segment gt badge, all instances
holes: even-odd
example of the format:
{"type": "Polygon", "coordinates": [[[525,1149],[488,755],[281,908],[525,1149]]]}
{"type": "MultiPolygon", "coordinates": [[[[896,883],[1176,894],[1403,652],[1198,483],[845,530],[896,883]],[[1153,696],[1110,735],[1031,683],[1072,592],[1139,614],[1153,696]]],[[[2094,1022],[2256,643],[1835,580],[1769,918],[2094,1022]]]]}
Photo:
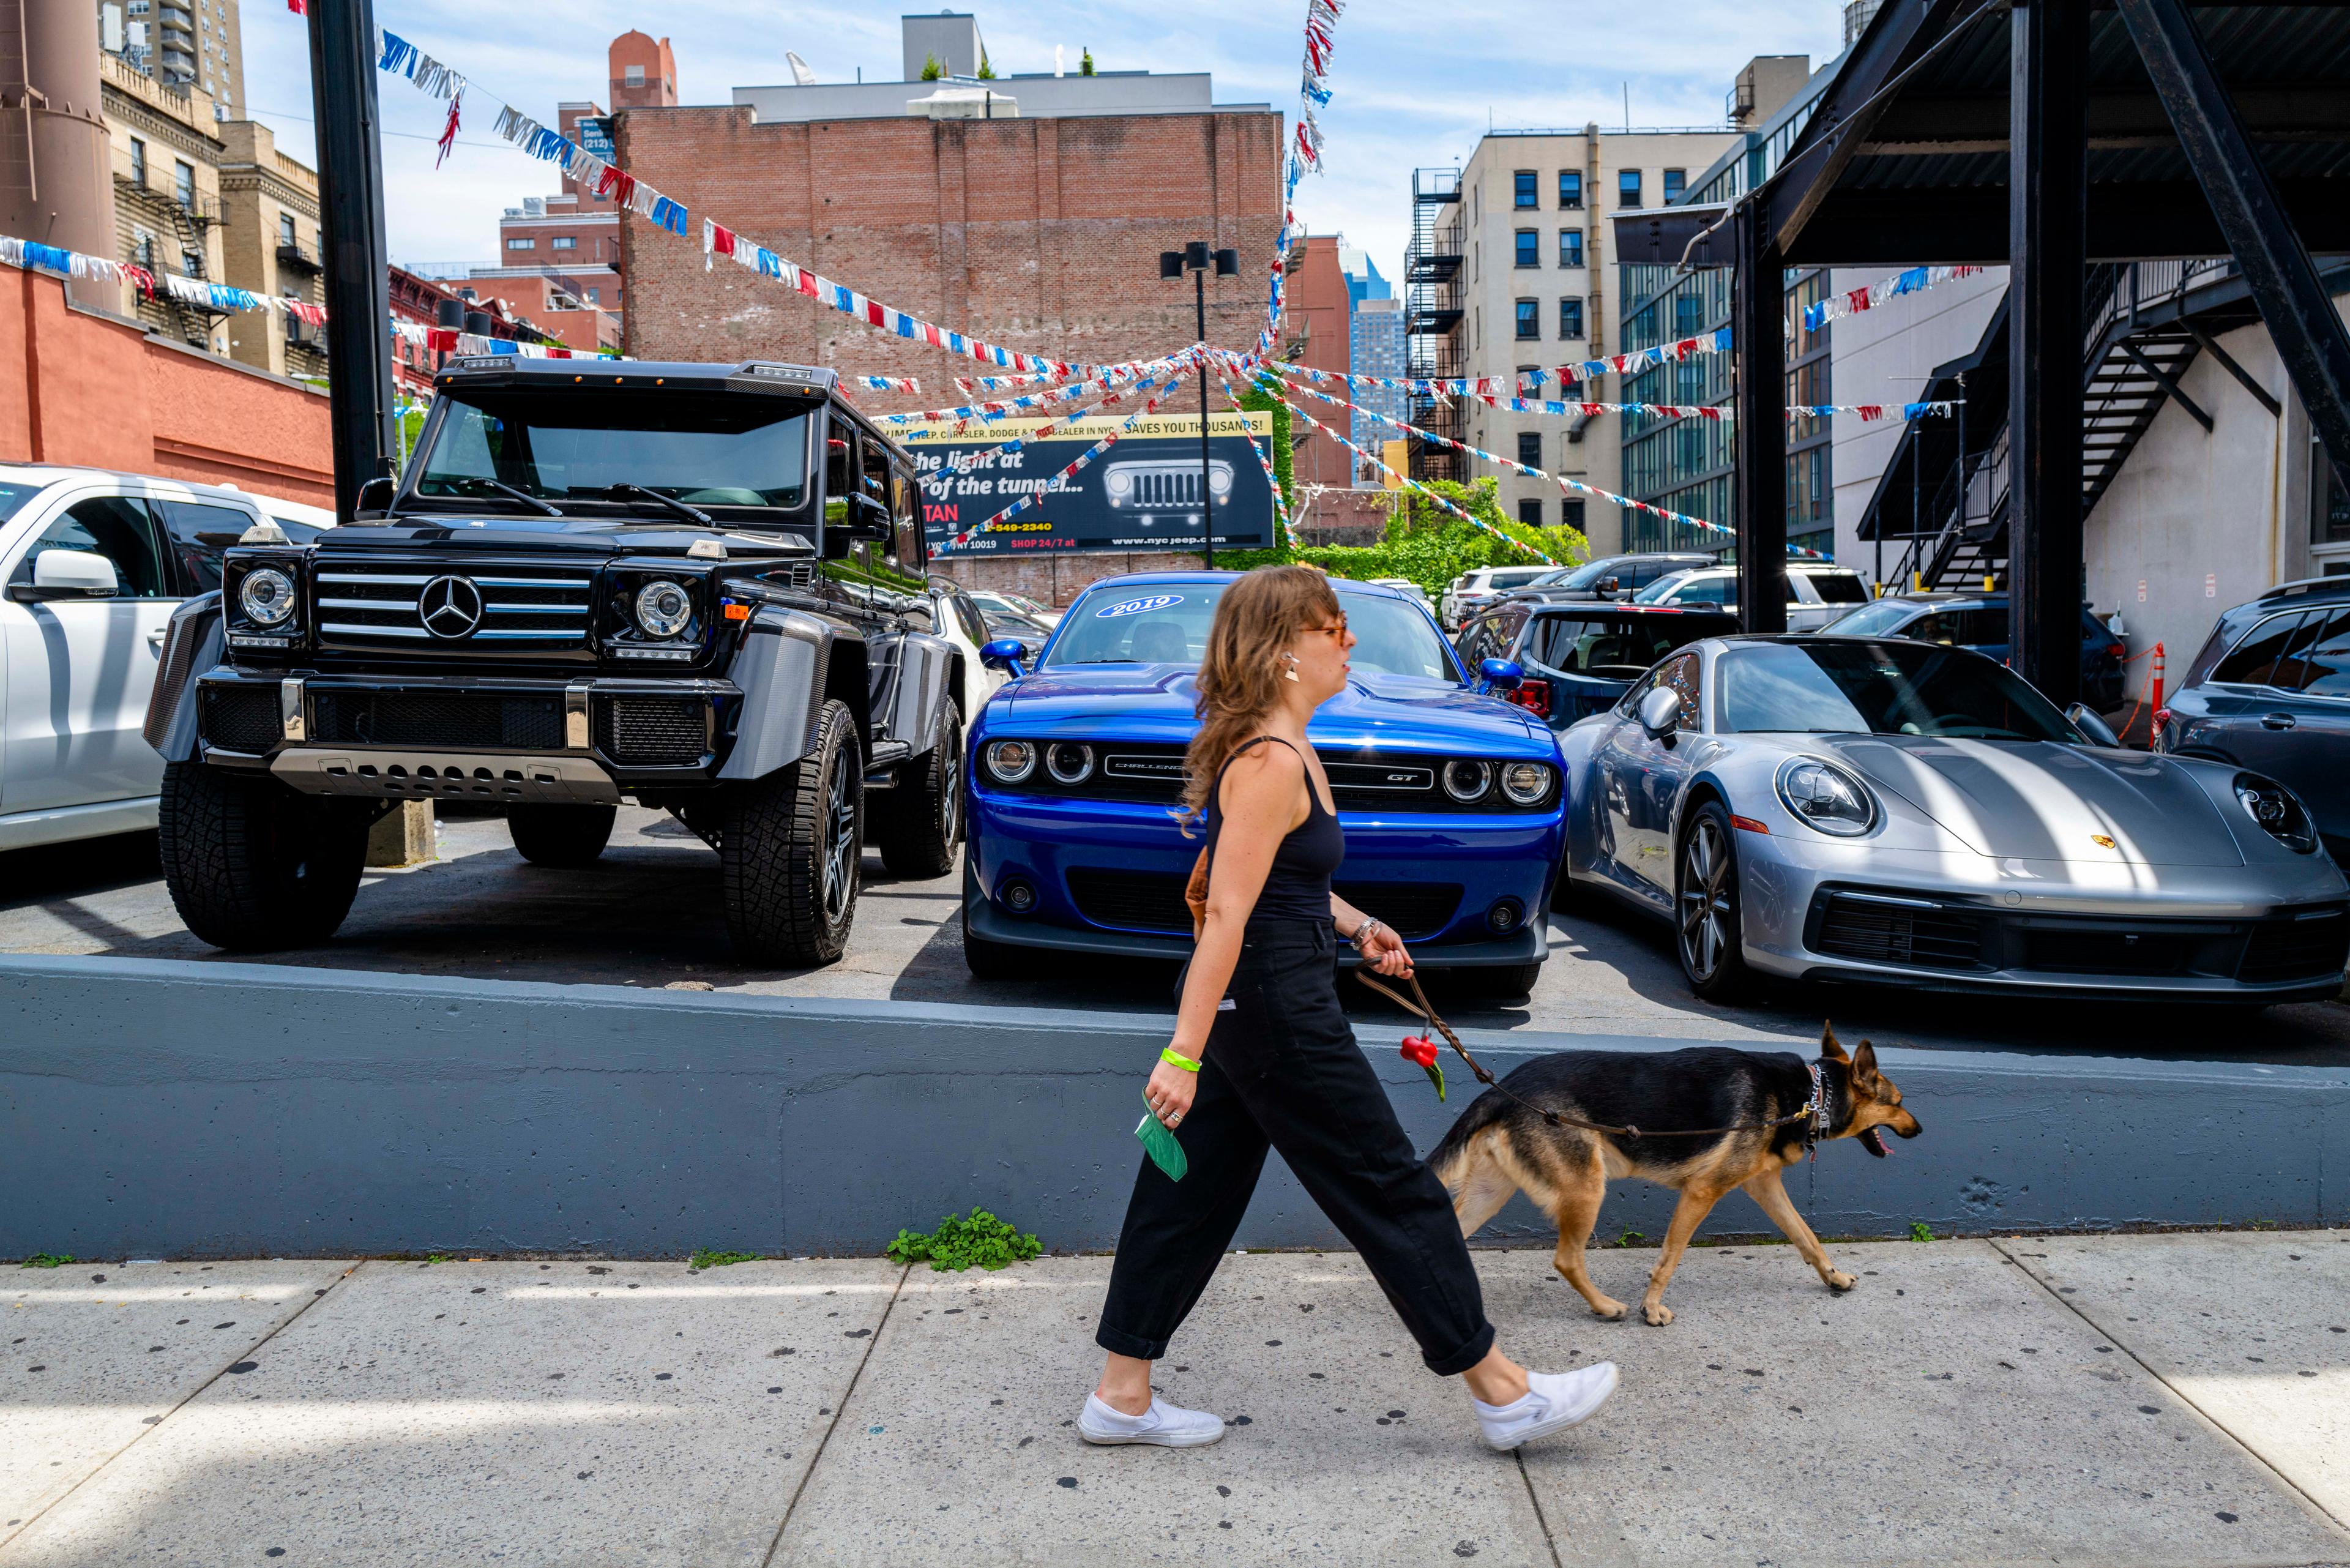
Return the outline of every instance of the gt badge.
{"type": "Polygon", "coordinates": [[[2108,849],[2113,849],[2117,847],[2115,838],[2100,834],[2092,834],[2091,837],[2093,842],[2101,847],[2108,849]]]}

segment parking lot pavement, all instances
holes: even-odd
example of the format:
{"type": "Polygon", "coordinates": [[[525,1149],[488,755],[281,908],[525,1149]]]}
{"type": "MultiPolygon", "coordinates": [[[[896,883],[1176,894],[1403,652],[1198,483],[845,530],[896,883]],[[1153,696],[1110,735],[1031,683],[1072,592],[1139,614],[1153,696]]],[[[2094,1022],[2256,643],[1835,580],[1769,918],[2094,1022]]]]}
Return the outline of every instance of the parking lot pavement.
{"type": "MultiPolygon", "coordinates": [[[[2284,1330],[2339,1310],[2350,1231],[1839,1245],[1859,1288],[1832,1296],[1787,1246],[1698,1247],[1673,1281],[1671,1326],[1596,1321],[1535,1251],[1479,1252],[1487,1305],[1507,1348],[1540,1367],[1617,1361],[1622,1390],[1592,1422],[1508,1458],[1479,1443],[1461,1387],[1430,1376],[1357,1257],[1341,1251],[1229,1257],[1157,1373],[1164,1397],[1225,1416],[1223,1441],[1199,1450],[1087,1448],[1069,1426],[1099,1365],[1091,1339],[1107,1260],[1051,1257],[988,1275],[847,1261],[751,1262],[693,1274],[678,1264],[564,1262],[235,1265],[246,1288],[293,1288],[287,1309],[242,1324],[234,1364],[149,1389],[83,1320],[146,1308],[57,1299],[5,1312],[17,1324],[55,1315],[46,1390],[0,1376],[0,1449],[53,1478],[0,1529],[0,1564],[553,1563],[760,1564],[1492,1563],[1644,1568],[2129,1562],[2173,1565],[2350,1563],[2340,1490],[2342,1339],[2284,1330]],[[137,1406],[163,1413],[117,1441],[87,1442],[69,1417],[137,1406]]],[[[1656,1253],[1606,1248],[1592,1260],[1600,1284],[1635,1290],[1656,1253]]],[[[135,1293],[190,1265],[148,1264],[106,1282],[135,1293]]]]}
{"type": "MultiPolygon", "coordinates": [[[[551,871],[521,861],[499,817],[453,817],[440,824],[441,859],[411,871],[370,872],[340,933],[317,949],[266,956],[266,961],[324,967],[649,987],[684,985],[760,993],[1171,1012],[1176,970],[1170,964],[1097,960],[1047,966],[1044,979],[982,984],[969,975],[959,945],[960,873],[925,883],[893,881],[870,855],[851,945],[840,963],[809,971],[745,969],[733,963],[718,904],[716,857],[667,815],[627,807],[604,857],[588,870],[551,871]]],[[[1726,1007],[1696,1001],[1684,985],[1665,929],[1623,910],[1586,901],[1550,916],[1551,957],[1531,998],[1497,1000],[1458,980],[1430,989],[1450,1021],[1486,1028],[1712,1039],[1785,1050],[1811,1045],[1827,1017],[1844,1037],[1927,1047],[2329,1064],[2350,1063],[2350,1007],[2333,1002],[2273,1008],[2253,1015],[2228,1009],[1969,998],[1886,989],[1773,988],[1750,1005],[1726,1007]]],[[[151,834],[0,855],[0,951],[106,954],[205,960],[223,957],[183,929],[156,870],[151,834]]],[[[1386,1003],[1349,984],[1360,1017],[1401,1020],[1386,1003]]]]}

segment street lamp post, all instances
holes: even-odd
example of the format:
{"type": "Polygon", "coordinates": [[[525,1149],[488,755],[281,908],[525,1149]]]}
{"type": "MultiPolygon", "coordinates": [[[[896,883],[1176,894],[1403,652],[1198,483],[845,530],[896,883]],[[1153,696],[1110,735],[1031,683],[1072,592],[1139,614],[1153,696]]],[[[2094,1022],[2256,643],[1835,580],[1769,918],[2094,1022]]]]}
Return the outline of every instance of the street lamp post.
{"type": "MultiPolygon", "coordinates": [[[[1183,250],[1160,253],[1161,279],[1176,278],[1190,270],[1195,280],[1195,310],[1199,345],[1205,345],[1204,278],[1211,265],[1218,276],[1238,275],[1240,269],[1238,250],[1231,248],[1211,251],[1207,242],[1189,242],[1183,250]]],[[[1201,458],[1201,486],[1205,566],[1214,569],[1212,505],[1209,436],[1209,405],[1204,357],[1198,367],[1201,408],[1200,427],[1201,458]]]]}

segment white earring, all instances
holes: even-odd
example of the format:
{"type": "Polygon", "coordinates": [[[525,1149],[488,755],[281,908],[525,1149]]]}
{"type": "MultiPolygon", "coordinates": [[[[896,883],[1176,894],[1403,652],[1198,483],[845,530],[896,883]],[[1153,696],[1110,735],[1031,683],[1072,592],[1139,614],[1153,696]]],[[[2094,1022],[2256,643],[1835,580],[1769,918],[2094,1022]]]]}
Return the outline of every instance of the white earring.
{"type": "Polygon", "coordinates": [[[1282,656],[1286,662],[1286,668],[1283,670],[1284,679],[1295,683],[1300,680],[1297,671],[1297,658],[1294,652],[1284,651],[1282,656]]]}

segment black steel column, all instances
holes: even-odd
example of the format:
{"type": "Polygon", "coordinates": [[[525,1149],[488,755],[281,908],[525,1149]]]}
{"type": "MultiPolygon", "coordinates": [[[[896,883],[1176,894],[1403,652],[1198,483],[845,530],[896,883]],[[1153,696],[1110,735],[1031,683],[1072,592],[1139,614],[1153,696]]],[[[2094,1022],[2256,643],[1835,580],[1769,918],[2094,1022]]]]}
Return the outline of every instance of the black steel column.
{"type": "Polygon", "coordinates": [[[2337,476],[2350,487],[2350,333],[2345,329],[2191,20],[2176,0],[2118,0],[2118,6],[2193,171],[2337,476]]]}
{"type": "MultiPolygon", "coordinates": [[[[1198,372],[1201,410],[1201,494],[1203,522],[1204,566],[1207,570],[1214,570],[1213,522],[1209,430],[1209,400],[1205,360],[1203,357],[1199,362],[1198,372]]],[[[1204,268],[1193,272],[1199,343],[1204,348],[1206,337],[1204,317],[1204,268]]]]}
{"type": "Polygon", "coordinates": [[[390,307],[376,83],[376,32],[370,0],[308,0],[309,35],[323,226],[331,435],[338,517],[350,519],[360,484],[389,471],[392,443],[393,382],[388,343],[390,307]]]}
{"type": "Polygon", "coordinates": [[[2010,198],[2011,661],[2013,669],[2061,707],[2078,698],[2083,558],[2084,277],[2085,260],[2085,67],[2090,0],[2015,0],[2012,13],[2010,198]]]}
{"type": "Polygon", "coordinates": [[[1738,539],[1738,598],[1742,625],[1751,632],[1779,632],[1786,630],[1786,457],[1787,448],[1784,265],[1755,202],[1750,200],[1734,209],[1736,267],[1733,282],[1732,317],[1736,375],[1733,436],[1736,454],[1735,503],[1738,539]]]}

